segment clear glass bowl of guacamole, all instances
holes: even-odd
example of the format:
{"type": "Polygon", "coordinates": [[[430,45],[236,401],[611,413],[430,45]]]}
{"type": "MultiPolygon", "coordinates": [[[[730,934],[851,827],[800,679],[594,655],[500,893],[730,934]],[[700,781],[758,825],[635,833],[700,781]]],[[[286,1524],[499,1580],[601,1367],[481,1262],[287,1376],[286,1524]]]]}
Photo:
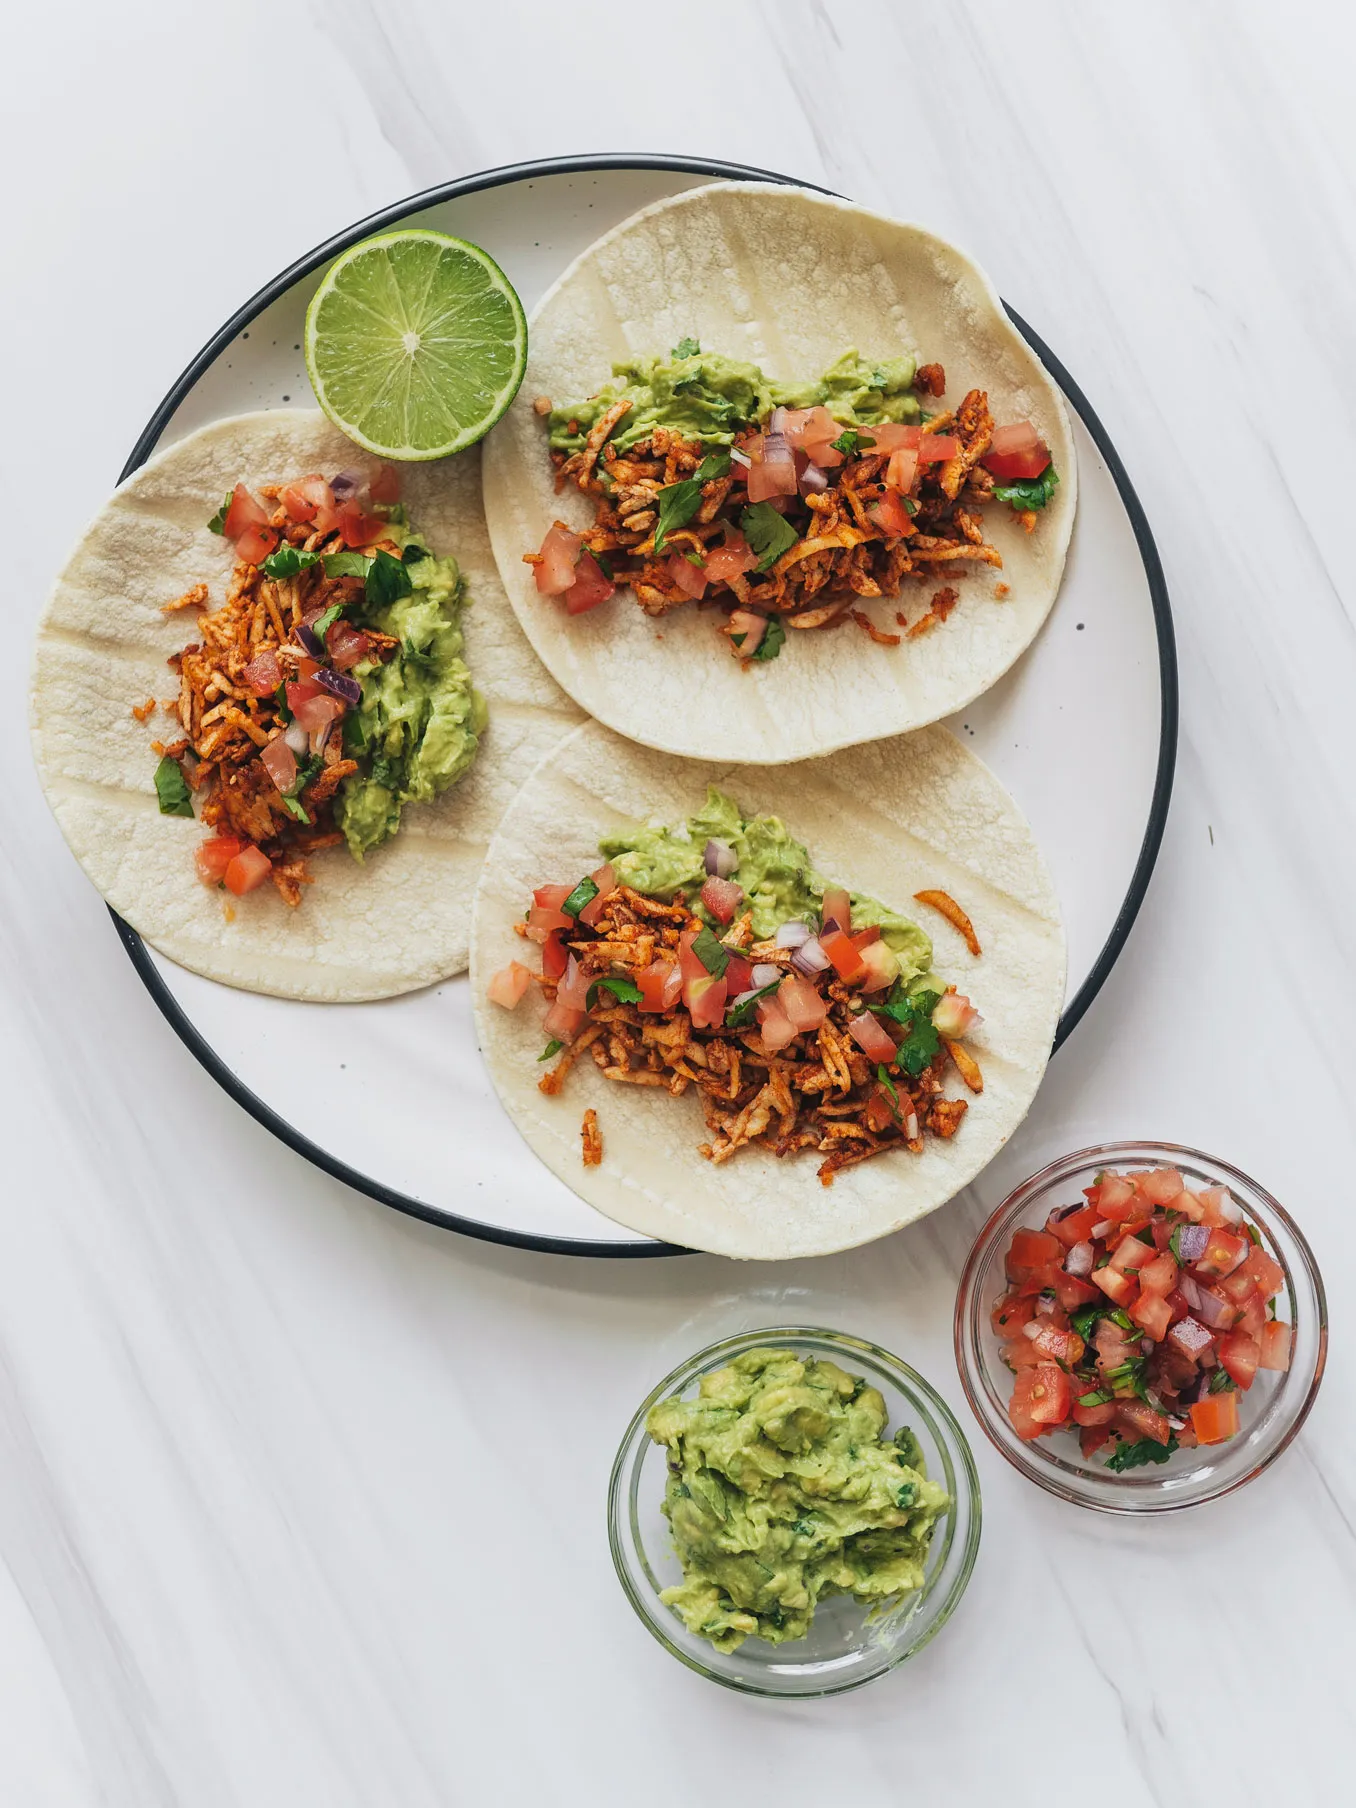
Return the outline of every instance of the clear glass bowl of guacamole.
{"type": "MultiPolygon", "coordinates": [[[[968,1583],[979,1545],[981,1518],[979,1481],[966,1438],[950,1409],[930,1385],[898,1357],[866,1341],[825,1328],[771,1326],[741,1333],[699,1351],[662,1380],[639,1406],[620,1445],[609,1487],[609,1538],[617,1575],[638,1616],[660,1643],[689,1668],[729,1688],[776,1699],[840,1694],[881,1676],[921,1650],[951,1617],[968,1583]],[[762,1427],[740,1426],[741,1411],[728,1410],[733,1444],[748,1435],[780,1452],[800,1451],[814,1470],[820,1453],[840,1476],[818,1506],[785,1506],[786,1490],[769,1500],[751,1480],[749,1542],[762,1538],[771,1517],[781,1565],[798,1565],[815,1594],[814,1536],[835,1546],[835,1505],[850,1494],[885,1501],[880,1530],[861,1533],[842,1552],[870,1590],[904,1579],[904,1588],[865,1599],[841,1586],[822,1586],[809,1613],[782,1621],[777,1643],[754,1632],[729,1635],[728,1616],[715,1618],[705,1636],[688,1623],[702,1620],[692,1600],[709,1575],[682,1518],[688,1481],[700,1492],[711,1480],[690,1449],[682,1464],[673,1443],[656,1442],[650,1427],[687,1423],[692,1409],[702,1406],[702,1389],[766,1351],[790,1353],[829,1400],[822,1410],[811,1387],[782,1388],[782,1372],[754,1373],[762,1427]],[[785,1418],[767,1424],[785,1393],[785,1418]],[[906,1522],[890,1510],[896,1500],[906,1509],[906,1522]]],[[[737,1516],[747,1509],[741,1491],[722,1470],[723,1510],[737,1516]]]]}
{"type": "Polygon", "coordinates": [[[955,1357],[968,1401],[991,1442],[1019,1472],[1062,1500],[1095,1510],[1124,1515],[1158,1514],[1201,1505],[1236,1491],[1262,1473],[1293,1441],[1313,1405],[1327,1360],[1327,1307],[1323,1282],[1307,1239],[1286,1210],[1265,1188],[1231,1164],[1209,1154],[1173,1143],[1119,1142],[1082,1149],[1055,1160],[1019,1186],[998,1206],[975,1240],[958,1288],[954,1320],[955,1357]],[[1077,1436],[1065,1426],[1028,1442],[1016,1434],[1007,1409],[1015,1381],[990,1318],[996,1302],[1008,1287],[1003,1259],[1016,1229],[1044,1227],[1050,1212],[1080,1201],[1102,1172],[1174,1169],[1189,1187],[1225,1186],[1266,1250],[1283,1268],[1286,1278],[1276,1303],[1277,1315],[1294,1326],[1290,1369],[1276,1374],[1259,1370],[1247,1391],[1238,1393],[1240,1430],[1226,1441],[1176,1450],[1165,1460],[1113,1471],[1104,1449],[1084,1457],[1077,1436]]]}

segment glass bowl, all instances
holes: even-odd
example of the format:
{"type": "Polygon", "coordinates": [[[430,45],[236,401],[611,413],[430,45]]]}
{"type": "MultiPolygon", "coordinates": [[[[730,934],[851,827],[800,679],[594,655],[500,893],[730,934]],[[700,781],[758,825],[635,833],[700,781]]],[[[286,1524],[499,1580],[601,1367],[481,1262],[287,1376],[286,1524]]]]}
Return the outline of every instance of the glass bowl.
{"type": "Polygon", "coordinates": [[[1203,1504],[1240,1488],[1273,1462],[1294,1438],[1313,1404],[1327,1359],[1327,1308],[1323,1284],[1310,1246],[1290,1216],[1270,1193],[1228,1162],[1179,1145],[1126,1142],[1091,1147],[1060,1158],[1015,1189],[988,1220],[974,1243],[959,1285],[954,1324],[956,1360],[967,1399],[990,1440],[1021,1473],[1061,1499],[1098,1510],[1131,1515],[1170,1511],[1203,1504]],[[1076,1202],[1101,1169],[1176,1168],[1190,1187],[1223,1183],[1261,1235],[1264,1247],[1283,1266],[1287,1280],[1277,1300],[1277,1315],[1294,1325],[1292,1363],[1285,1373],[1259,1370],[1251,1388],[1239,1394],[1241,1431],[1225,1443],[1178,1451],[1165,1463],[1117,1473],[1106,1469],[1104,1457],[1083,1458],[1076,1437],[1062,1429],[1031,1443],[1017,1437],[1006,1411],[1015,1378],[1000,1358],[1001,1344],[990,1325],[991,1308],[1007,1286],[1003,1258],[1017,1227],[1042,1228],[1052,1208],[1076,1202]]]}
{"type": "Polygon", "coordinates": [[[774,1326],[743,1332],[701,1350],[667,1375],[640,1405],[623,1438],[611,1474],[608,1502],[609,1540],[618,1578],[641,1620],[659,1642],[690,1669],[729,1688],[771,1698],[821,1697],[855,1688],[888,1672],[919,1651],[948,1622],[968,1584],[978,1550],[981,1524],[980,1484],[967,1440],[951,1410],[927,1382],[899,1358],[865,1341],[827,1329],[774,1326]],[[934,1528],[922,1589],[884,1606],[866,1607],[847,1596],[833,1595],[821,1602],[806,1638],[776,1646],[752,1637],[731,1653],[721,1653],[694,1633],[659,1598],[661,1590],[682,1580],[682,1572],[661,1507],[667,1478],[666,1449],[652,1442],[644,1426],[649,1409],[662,1398],[694,1394],[702,1377],[747,1351],[769,1347],[790,1349],[799,1356],[823,1358],[868,1379],[885,1397],[890,1432],[908,1424],[920,1441],[930,1477],[944,1484],[953,1504],[934,1528]]]}

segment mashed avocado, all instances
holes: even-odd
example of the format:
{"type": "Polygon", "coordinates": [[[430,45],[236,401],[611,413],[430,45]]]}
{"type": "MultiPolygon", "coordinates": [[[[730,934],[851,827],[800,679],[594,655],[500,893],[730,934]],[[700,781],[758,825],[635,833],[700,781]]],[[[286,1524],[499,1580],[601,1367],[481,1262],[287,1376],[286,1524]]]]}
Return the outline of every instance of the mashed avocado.
{"type": "Polygon", "coordinates": [[[784,384],[765,377],[758,366],[697,349],[682,358],[675,353],[692,344],[689,340],[669,358],[639,358],[613,364],[613,380],[591,398],[553,408],[550,418],[550,445],[553,450],[578,451],[595,421],[616,401],[625,396],[633,405],[609,439],[622,452],[663,426],[701,443],[728,445],[737,432],[764,419],[778,405],[801,409],[824,404],[844,426],[918,421],[920,404],[912,391],[917,362],[906,356],[869,363],[848,349],[819,379],[800,384],[784,384]]]}
{"type": "MultiPolygon", "coordinates": [[[[827,881],[812,869],[807,848],[791,836],[778,816],[760,815],[745,819],[733,799],[712,786],[702,809],[685,822],[672,827],[643,825],[604,837],[599,844],[620,883],[667,902],[682,889],[691,908],[717,930],[724,928],[704,910],[697,895],[705,878],[704,853],[708,839],[725,840],[739,859],[732,877],[743,888],[756,939],[769,939],[781,924],[791,919],[818,920],[827,881]]],[[[930,939],[916,924],[867,895],[850,893],[853,927],[880,926],[882,938],[900,958],[903,983],[929,971],[932,955],[930,939]]]]}
{"type": "Polygon", "coordinates": [[[405,803],[430,801],[465,774],[474,760],[488,716],[484,700],[474,688],[463,655],[461,616],[466,603],[465,586],[455,559],[434,556],[420,536],[409,529],[403,509],[391,508],[392,537],[402,546],[410,593],[361,614],[356,623],[399,639],[399,649],[388,661],[362,661],[352,670],[362,687],[361,701],[345,721],[345,751],[360,760],[361,770],[343,782],[334,813],[352,854],[359,860],[397,831],[405,803]]]}
{"type": "Polygon", "coordinates": [[[704,1377],[696,1400],[663,1400],[646,1417],[649,1436],[668,1450],[669,1477],[663,1506],[684,1571],[684,1582],[661,1592],[691,1631],[727,1652],[756,1635],[775,1645],[806,1636],[820,1598],[842,1592],[870,1605],[921,1587],[934,1525],[950,1503],[944,1489],[928,1479],[918,1440],[905,1428],[884,1442],[887,1413],[881,1392],[828,1361],[799,1358],[787,1350],[759,1349],[704,1377]]]}

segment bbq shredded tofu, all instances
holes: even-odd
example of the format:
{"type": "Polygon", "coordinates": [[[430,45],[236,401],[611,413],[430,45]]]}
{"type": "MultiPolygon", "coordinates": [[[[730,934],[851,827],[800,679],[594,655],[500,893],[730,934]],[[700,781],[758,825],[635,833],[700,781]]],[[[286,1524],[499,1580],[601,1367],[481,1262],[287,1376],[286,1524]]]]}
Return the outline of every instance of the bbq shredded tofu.
{"type": "MultiPolygon", "coordinates": [[[[922,1153],[927,1135],[948,1139],[959,1129],[969,1104],[943,1092],[949,1063],[973,1092],[983,1088],[978,1063],[932,1027],[933,1011],[961,1034],[978,1016],[953,990],[917,1001],[918,1021],[911,1023],[909,1001],[896,991],[864,996],[862,975],[845,982],[832,968],[814,980],[793,975],[791,951],[772,940],[755,944],[746,912],[718,944],[725,957],[777,968],[778,980],[759,994],[769,1014],[763,1022],[754,1001],[723,1008],[715,1026],[694,1027],[693,1013],[674,984],[672,1003],[648,1010],[666,967],[676,976],[699,938],[714,942],[710,928],[681,899],[663,903],[622,884],[602,894],[587,908],[591,920],[548,934],[544,961],[559,977],[534,976],[554,1012],[562,1004],[575,1029],[548,1014],[547,1032],[571,1039],[538,1084],[546,1095],[560,1094],[578,1060],[588,1057],[608,1081],[680,1095],[692,1089],[699,1095],[710,1138],[699,1146],[701,1155],[718,1165],[755,1142],[783,1157],[812,1150],[823,1157],[817,1173],[827,1187],[837,1172],[896,1148],[922,1153]],[[776,994],[788,978],[796,995],[786,1008],[819,1023],[769,1048],[771,1013],[782,1009],[776,994]],[[572,1016],[561,986],[582,1003],[572,1016]],[[860,1044],[862,1036],[878,1044],[869,1055],[860,1044]]],[[[583,1120],[584,1163],[593,1166],[603,1157],[596,1116],[590,1109],[583,1120]]]]}
{"type": "MultiPolygon", "coordinates": [[[[912,626],[898,613],[902,636],[875,623],[860,604],[898,596],[906,580],[927,583],[970,566],[1002,567],[1000,552],[985,538],[982,509],[993,497],[996,481],[983,464],[996,432],[985,391],[972,388],[956,408],[912,424],[894,421],[844,428],[827,408],[777,410],[763,430],[747,424],[716,445],[660,424],[637,440],[626,432],[632,403],[623,395],[599,414],[575,450],[553,449],[558,489],[574,485],[596,501],[595,521],[578,535],[557,521],[540,552],[525,555],[545,596],[561,596],[572,615],[597,605],[624,584],[643,611],[655,618],[695,601],[715,609],[711,619],[744,664],[777,656],[787,632],[855,624],[880,646],[896,646],[945,622],[957,599],[954,589],[941,589],[912,626]],[[760,471],[770,456],[783,472],[782,490],[770,500],[760,471]]],[[[919,368],[913,386],[923,397],[940,397],[946,380],[940,364],[919,368]]]]}

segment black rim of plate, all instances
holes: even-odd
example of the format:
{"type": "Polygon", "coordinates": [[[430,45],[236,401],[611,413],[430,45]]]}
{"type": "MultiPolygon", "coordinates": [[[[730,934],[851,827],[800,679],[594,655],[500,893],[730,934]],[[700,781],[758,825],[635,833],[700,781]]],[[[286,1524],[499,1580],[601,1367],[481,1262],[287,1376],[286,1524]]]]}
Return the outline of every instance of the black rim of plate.
{"type": "MultiPolygon", "coordinates": [[[[1149,817],[1127,894],[1093,968],[1061,1017],[1053,1047],[1057,1050],[1085,1014],[1115,965],[1144,899],[1164,833],[1174,777],[1178,729],[1178,684],[1174,629],[1169,596],[1159,556],[1144,510],[1109,435],[1078,384],[1034,330],[1009,306],[1007,312],[1075,409],[1109,469],[1133,529],[1150,592],[1158,646],[1161,706],[1159,752],[1149,817]]],[[[121,483],[146,461],[176,410],[217,357],[257,316],[295,284],[362,239],[415,213],[461,196],[539,177],[636,169],[678,172],[729,180],[755,180],[833,192],[772,171],[718,161],[636,153],[557,158],[508,165],[437,185],[369,216],[304,255],[260,290],[219,329],[172,385],[141,433],[120,475],[121,483]]],[[[139,933],[110,910],[119,935],[144,985],[175,1033],[204,1068],[235,1101],[290,1148],[328,1174],[381,1203],[435,1225],[497,1244],[557,1254],[612,1258],[646,1258],[691,1253],[677,1246],[652,1240],[618,1242],[522,1234],[434,1208],[348,1166],[302,1134],[240,1080],[198,1031],[161,978],[139,933]]]]}

